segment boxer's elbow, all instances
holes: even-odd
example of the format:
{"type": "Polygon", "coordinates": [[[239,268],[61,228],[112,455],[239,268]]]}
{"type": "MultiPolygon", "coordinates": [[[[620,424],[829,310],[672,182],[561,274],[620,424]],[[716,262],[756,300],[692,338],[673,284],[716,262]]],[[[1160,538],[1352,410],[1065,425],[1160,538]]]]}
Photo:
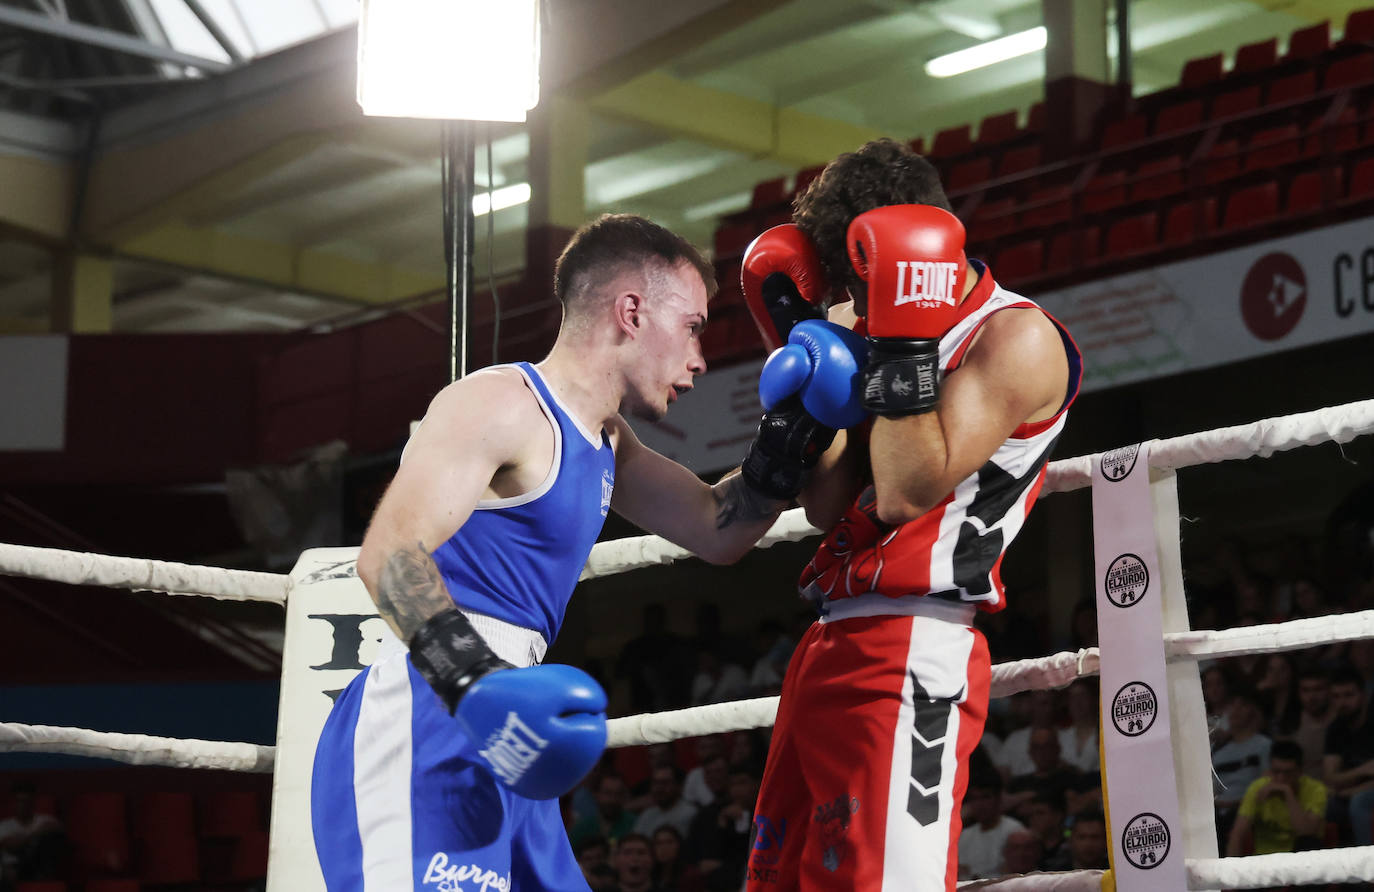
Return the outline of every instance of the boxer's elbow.
{"type": "Polygon", "coordinates": [[[909,493],[897,487],[875,487],[876,504],[875,509],[880,521],[891,526],[897,526],[916,519],[928,512],[933,503],[919,497],[919,494],[909,493]]]}

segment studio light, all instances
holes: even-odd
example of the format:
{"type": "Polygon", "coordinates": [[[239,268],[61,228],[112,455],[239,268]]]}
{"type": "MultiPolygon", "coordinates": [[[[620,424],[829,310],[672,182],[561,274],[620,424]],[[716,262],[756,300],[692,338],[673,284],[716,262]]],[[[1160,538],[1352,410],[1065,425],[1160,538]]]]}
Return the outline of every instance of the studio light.
{"type": "Polygon", "coordinates": [[[537,0],[362,0],[359,22],[358,101],[366,115],[464,120],[522,122],[539,99],[540,16],[537,0]]]}
{"type": "Polygon", "coordinates": [[[924,65],[926,73],[933,77],[942,78],[961,74],[1044,49],[1047,41],[1046,27],[1041,26],[1029,30],[1012,34],[932,59],[924,65]]]}
{"type": "Polygon", "coordinates": [[[495,189],[491,192],[474,196],[472,204],[474,216],[481,216],[493,211],[498,211],[526,203],[530,200],[531,188],[528,183],[520,183],[495,189]]]}

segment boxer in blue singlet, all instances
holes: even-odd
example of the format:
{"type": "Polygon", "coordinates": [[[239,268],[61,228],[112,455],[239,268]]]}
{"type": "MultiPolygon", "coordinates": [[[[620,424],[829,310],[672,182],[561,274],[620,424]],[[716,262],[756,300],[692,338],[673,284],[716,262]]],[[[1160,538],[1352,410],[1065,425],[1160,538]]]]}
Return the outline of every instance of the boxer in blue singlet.
{"type": "Polygon", "coordinates": [[[801,409],[761,433],[744,472],[711,486],[638,442],[620,412],[657,420],[705,368],[699,339],[714,283],[712,268],[686,241],[643,218],[614,214],[579,229],[557,262],[554,287],[565,313],[556,343],[544,361],[486,368],[445,388],[434,399],[373,519],[358,557],[358,573],[396,637],[338,698],[318,744],[312,784],[312,818],[317,852],[330,892],[587,890],[564,832],[556,797],[573,787],[600,756],[605,740],[605,694],[589,676],[573,667],[539,664],[559,629],[567,601],[609,509],[715,563],[731,562],[746,553],[788,503],[775,481],[796,479],[818,451],[810,436],[825,436],[801,409]]]}

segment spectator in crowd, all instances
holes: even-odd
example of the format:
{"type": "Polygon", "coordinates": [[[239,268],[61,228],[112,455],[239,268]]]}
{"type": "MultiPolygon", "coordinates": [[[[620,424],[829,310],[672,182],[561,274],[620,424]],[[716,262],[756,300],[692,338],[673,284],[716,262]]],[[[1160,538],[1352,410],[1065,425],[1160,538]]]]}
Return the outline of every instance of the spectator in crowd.
{"type": "Polygon", "coordinates": [[[1202,671],[1201,681],[1204,701],[1213,749],[1225,743],[1229,736],[1229,703],[1231,695],[1232,683],[1230,675],[1221,664],[1214,663],[1202,671]]]}
{"type": "Polygon", "coordinates": [[[666,606],[655,601],[643,607],[643,632],[623,646],[615,667],[616,676],[629,682],[631,711],[635,713],[655,712],[682,707],[688,702],[690,684],[694,668],[694,659],[689,643],[668,630],[666,606]]]}
{"type": "Polygon", "coordinates": [[[36,813],[37,789],[31,782],[20,780],[12,784],[10,794],[10,816],[0,822],[0,888],[5,888],[8,882],[58,880],[65,852],[65,832],[62,824],[55,816],[36,813]]]}
{"type": "Polygon", "coordinates": [[[715,736],[716,740],[711,744],[703,746],[704,737],[698,740],[698,751],[703,761],[689,772],[684,783],[684,799],[700,808],[710,805],[725,794],[729,771],[727,758],[720,748],[723,744],[723,737],[715,736]]]}
{"type": "Polygon", "coordinates": [[[1096,774],[1100,771],[1098,729],[1099,725],[1099,689],[1097,680],[1092,678],[1082,678],[1072,684],[1067,691],[1068,709],[1071,722],[1070,726],[1060,730],[1059,737],[1061,756],[1064,761],[1078,771],[1096,774]]]}
{"type": "Polygon", "coordinates": [[[588,836],[573,844],[574,853],[583,875],[593,892],[614,892],[616,885],[616,871],[609,865],[610,847],[607,838],[599,836],[588,836]]]}
{"type": "Polygon", "coordinates": [[[569,804],[564,808],[565,822],[570,829],[582,821],[595,817],[598,811],[596,791],[603,775],[616,773],[615,764],[616,753],[612,750],[607,749],[590,772],[568,796],[569,804]]]}
{"type": "Polygon", "coordinates": [[[1098,636],[1095,599],[1090,596],[1081,599],[1075,606],[1070,621],[1067,649],[1073,651],[1098,646],[1098,636]]]}
{"type": "Polygon", "coordinates": [[[1241,802],[1226,848],[1227,857],[1297,851],[1321,847],[1327,804],[1327,789],[1321,782],[1302,773],[1303,754],[1300,747],[1291,741],[1277,741],[1271,749],[1269,771],[1249,785],[1241,802]]]}
{"type": "Polygon", "coordinates": [[[1042,791],[1066,798],[1076,793],[1080,786],[1080,773],[1062,761],[1059,734],[1054,728],[1034,727],[1030,729],[1029,748],[1033,769],[1031,773],[1014,776],[1007,785],[1007,795],[1003,797],[1003,810],[1019,819],[1027,818],[1025,808],[1036,793],[1042,791]]]}
{"type": "Polygon", "coordinates": [[[1335,715],[1331,700],[1330,674],[1324,668],[1314,665],[1302,669],[1297,676],[1297,691],[1299,710],[1295,721],[1278,722],[1278,732],[1275,739],[1291,740],[1298,744],[1304,754],[1303,774],[1315,778],[1323,777],[1323,759],[1327,731],[1335,715]]]}
{"type": "Polygon", "coordinates": [[[653,805],[653,799],[651,789],[653,781],[653,772],[660,767],[666,767],[677,770],[675,752],[672,743],[649,744],[645,751],[649,769],[648,775],[640,782],[631,786],[629,798],[626,807],[639,814],[653,805]]]}
{"type": "Polygon", "coordinates": [[[651,841],[644,835],[632,832],[624,835],[617,844],[613,858],[618,886],[617,892],[662,892],[652,881],[653,862],[651,841]]]}
{"type": "Polygon", "coordinates": [[[1070,861],[1069,870],[1105,870],[1108,866],[1108,859],[1105,816],[1098,810],[1088,810],[1077,813],[1074,818],[1069,840],[1070,861]]]}
{"type": "Polygon", "coordinates": [[[709,647],[697,652],[698,670],[692,682],[691,705],[702,705],[737,700],[747,696],[749,680],[745,671],[741,666],[725,657],[717,647],[709,647]]]}
{"type": "Polygon", "coordinates": [[[1068,870],[1071,858],[1068,843],[1068,831],[1065,825],[1066,812],[1063,798],[1047,791],[1035,793],[1027,807],[1028,829],[1038,837],[1042,852],[1040,870],[1055,871],[1068,870]]]}
{"type": "Polygon", "coordinates": [[[639,814],[634,826],[634,831],[649,838],[661,825],[670,825],[685,837],[698,808],[681,797],[681,775],[676,767],[668,765],[654,768],[651,773],[650,788],[651,805],[639,814]]]}
{"type": "Polygon", "coordinates": [[[755,651],[758,655],[750,673],[748,686],[750,696],[763,696],[779,694],[781,690],[782,680],[796,642],[785,634],[781,624],[775,620],[763,620],[755,634],[755,651]]]}
{"type": "Polygon", "coordinates": [[[1228,710],[1230,734],[1226,743],[1214,750],[1212,757],[1216,786],[1215,799],[1219,839],[1226,839],[1242,797],[1251,783],[1267,771],[1271,739],[1261,732],[1264,722],[1257,695],[1250,688],[1237,688],[1230,696],[1228,710]]]}
{"type": "Polygon", "coordinates": [[[1003,850],[1009,835],[1027,828],[1014,818],[1003,814],[1002,803],[1003,782],[997,770],[974,770],[971,766],[969,784],[962,808],[965,814],[964,827],[958,843],[959,877],[963,879],[979,879],[997,876],[1001,863],[1003,850]]]}
{"type": "Polygon", "coordinates": [[[1005,778],[1013,778],[1032,774],[1037,769],[1030,753],[1030,736],[1034,729],[1049,729],[1057,736],[1057,729],[1055,725],[1056,701],[1055,692],[1048,690],[1036,690],[1018,694],[1014,700],[1014,708],[1022,712],[1029,718],[1029,725],[1011,732],[1006,737],[1001,746],[997,763],[1005,778]]]}
{"type": "Polygon", "coordinates": [[[1348,661],[1363,681],[1366,700],[1374,696],[1374,639],[1362,639],[1348,643],[1348,661]]]}
{"type": "Polygon", "coordinates": [[[634,829],[636,814],[625,808],[628,792],[625,782],[618,774],[606,773],[601,776],[596,789],[597,813],[576,823],[568,835],[574,847],[581,841],[594,836],[606,837],[613,846],[625,835],[634,829]]]}
{"type": "Polygon", "coordinates": [[[706,889],[713,890],[738,890],[743,880],[753,826],[753,809],[758,793],[759,779],[744,772],[736,771],[728,774],[726,796],[700,810],[693,822],[688,841],[688,849],[698,863],[706,889]]]}
{"type": "Polygon", "coordinates": [[[728,760],[730,771],[744,771],[761,778],[766,760],[767,746],[760,732],[752,730],[735,731],[730,738],[728,760]]]}
{"type": "Polygon", "coordinates": [[[1256,691],[1260,698],[1262,712],[1269,720],[1264,730],[1273,740],[1282,735],[1291,735],[1299,722],[1301,711],[1298,677],[1294,657],[1288,653],[1274,653],[1264,657],[1262,670],[1256,682],[1256,691]]]}
{"type": "Polygon", "coordinates": [[[1042,854],[1041,844],[1037,836],[1028,829],[1014,832],[1008,836],[1003,846],[1002,861],[999,873],[1003,875],[1029,873],[1037,870],[1042,854]]]}
{"type": "Polygon", "coordinates": [[[1334,811],[1338,817],[1349,821],[1351,837],[1356,845],[1371,845],[1371,824],[1374,820],[1374,727],[1361,677],[1352,669],[1346,667],[1333,674],[1331,685],[1331,697],[1336,716],[1328,728],[1324,751],[1323,779],[1334,799],[1334,811]]]}
{"type": "Polygon", "coordinates": [[[652,835],[654,863],[652,879],[655,887],[666,892],[703,892],[703,884],[698,866],[685,862],[684,837],[671,823],[659,827],[652,835]]]}

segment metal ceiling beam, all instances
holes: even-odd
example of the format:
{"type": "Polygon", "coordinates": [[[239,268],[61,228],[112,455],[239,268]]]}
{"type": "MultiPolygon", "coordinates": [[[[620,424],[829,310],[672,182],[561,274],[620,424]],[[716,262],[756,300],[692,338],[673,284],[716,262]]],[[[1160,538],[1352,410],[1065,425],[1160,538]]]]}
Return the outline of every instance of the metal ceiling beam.
{"type": "Polygon", "coordinates": [[[186,222],[197,227],[239,218],[283,205],[311,198],[331,190],[358,185],[397,168],[392,160],[374,157],[363,157],[344,163],[332,165],[286,182],[256,189],[238,190],[229,194],[217,193],[205,202],[204,206],[186,215],[186,222]]]}
{"type": "Polygon", "coordinates": [[[655,72],[611,90],[591,101],[590,107],[597,112],[634,121],[688,139],[730,149],[757,158],[770,158],[790,166],[804,167],[825,162],[883,134],[877,130],[777,106],[722,91],[698,86],[655,72]]]}
{"type": "Polygon", "coordinates": [[[442,219],[441,214],[439,184],[435,182],[420,189],[391,194],[384,200],[323,221],[318,225],[293,234],[290,242],[298,248],[310,248],[345,239],[356,234],[389,227],[418,217],[437,222],[442,219]]]}
{"type": "Polygon", "coordinates": [[[6,5],[0,5],[0,24],[28,31],[140,57],[177,64],[208,72],[222,71],[231,66],[226,63],[186,53],[151,43],[139,37],[107,29],[51,17],[6,5]]]}

